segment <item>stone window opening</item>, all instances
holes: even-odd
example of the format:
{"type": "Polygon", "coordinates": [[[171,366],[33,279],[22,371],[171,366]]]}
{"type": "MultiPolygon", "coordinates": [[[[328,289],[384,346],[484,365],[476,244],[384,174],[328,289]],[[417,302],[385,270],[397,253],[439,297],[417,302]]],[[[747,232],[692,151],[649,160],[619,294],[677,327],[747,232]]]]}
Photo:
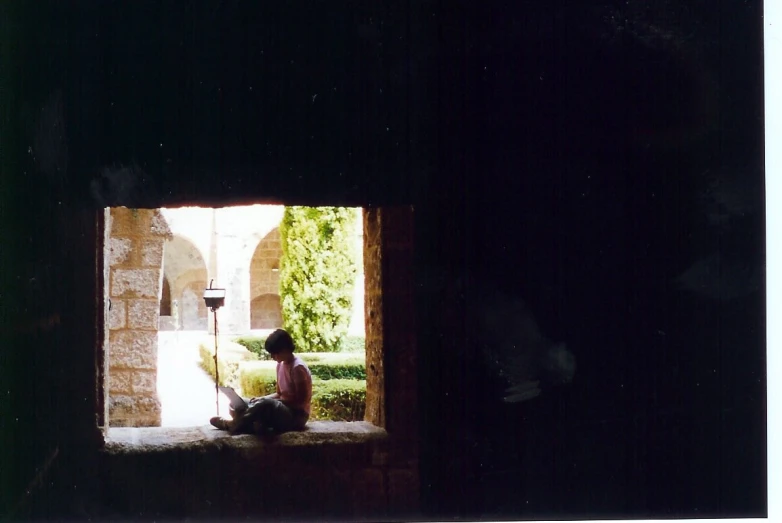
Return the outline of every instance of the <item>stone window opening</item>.
{"type": "MultiPolygon", "coordinates": [[[[107,215],[106,239],[105,296],[113,300],[115,306],[107,312],[105,373],[104,396],[108,400],[104,415],[110,427],[157,427],[161,425],[161,403],[157,395],[158,353],[156,335],[158,331],[183,328],[181,319],[175,317],[183,314],[181,289],[201,293],[207,285],[205,280],[214,274],[213,252],[203,255],[205,249],[196,247],[193,241],[172,232],[164,214],[167,210],[133,210],[125,208],[111,208],[107,215]],[[177,249],[182,252],[192,251],[187,256],[196,265],[180,267],[178,272],[170,269],[165,260],[177,249]],[[160,314],[160,310],[171,313],[168,317],[160,314]],[[153,299],[157,307],[153,312],[153,299]]],[[[382,333],[382,316],[379,312],[379,277],[364,277],[368,273],[380,273],[378,246],[366,242],[372,236],[364,233],[368,215],[364,211],[357,233],[361,245],[357,262],[361,264],[361,288],[357,293],[364,332],[367,340],[382,333]],[[367,291],[375,300],[364,301],[367,291]]],[[[382,427],[384,407],[380,403],[384,395],[374,391],[383,381],[382,340],[374,346],[366,348],[368,362],[366,419],[382,427]]],[[[267,282],[253,282],[250,274],[251,285],[268,292],[257,295],[250,304],[250,327],[254,329],[272,329],[281,326],[281,314],[278,295],[263,287],[267,282]]],[[[279,276],[279,230],[276,226],[258,243],[250,264],[260,261],[261,268],[276,278],[271,284],[276,288],[279,276]],[[256,256],[260,252],[268,256],[256,256]]],[[[203,330],[213,334],[212,314],[203,330]]],[[[220,330],[224,331],[222,311],[217,311],[220,330]]],[[[221,415],[228,409],[221,403],[221,415]]],[[[200,295],[197,303],[205,308],[200,295]]],[[[215,406],[213,396],[208,405],[215,406]]]]}
{"type": "MultiPolygon", "coordinates": [[[[108,311],[108,300],[112,297],[112,312],[124,306],[126,324],[152,326],[162,296],[149,292],[142,296],[130,295],[135,283],[157,281],[162,291],[162,280],[144,264],[163,257],[159,248],[171,234],[158,210],[134,211],[124,208],[105,210],[103,273],[98,288],[104,299],[104,348],[97,353],[96,381],[100,392],[97,421],[104,441],[101,462],[102,489],[108,492],[113,507],[121,512],[165,515],[182,513],[212,516],[290,513],[291,506],[297,515],[305,517],[328,513],[351,517],[416,512],[419,506],[418,451],[418,410],[415,402],[417,354],[413,307],[413,213],[411,207],[363,209],[364,316],[366,333],[367,392],[364,422],[310,422],[307,431],[283,434],[271,443],[249,435],[231,437],[206,425],[176,428],[148,427],[109,427],[108,392],[112,346],[110,327],[119,320],[108,311]],[[229,473],[232,485],[252,485],[252,492],[272,491],[279,481],[288,481],[268,474],[269,468],[295,471],[299,490],[308,492],[306,499],[294,505],[284,497],[215,500],[214,477],[229,473]],[[128,234],[115,242],[110,233],[116,230],[127,232],[127,220],[140,219],[141,228],[152,233],[154,242],[128,234]],[[187,508],[171,505],[173,498],[164,493],[187,487],[187,508]],[[127,263],[139,263],[138,267],[123,266],[124,272],[111,272],[111,261],[115,257],[128,256],[127,263]],[[182,479],[182,466],[187,466],[196,481],[182,479]],[[154,314],[145,317],[146,304],[154,314]],[[142,249],[130,249],[137,240],[142,249]],[[111,211],[121,214],[112,218],[111,211]]],[[[217,490],[230,496],[231,488],[217,490]]],[[[134,363],[144,362],[140,355],[134,363]]]]}

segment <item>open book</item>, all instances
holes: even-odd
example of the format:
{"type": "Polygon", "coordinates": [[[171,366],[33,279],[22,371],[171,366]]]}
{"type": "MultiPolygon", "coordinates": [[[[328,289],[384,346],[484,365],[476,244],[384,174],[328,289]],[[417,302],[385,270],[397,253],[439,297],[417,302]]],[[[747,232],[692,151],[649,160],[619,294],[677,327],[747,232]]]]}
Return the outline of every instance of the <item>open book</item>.
{"type": "Polygon", "coordinates": [[[247,407],[248,405],[246,401],[236,393],[236,391],[232,387],[218,386],[219,390],[229,398],[231,407],[235,410],[239,410],[247,407]]]}

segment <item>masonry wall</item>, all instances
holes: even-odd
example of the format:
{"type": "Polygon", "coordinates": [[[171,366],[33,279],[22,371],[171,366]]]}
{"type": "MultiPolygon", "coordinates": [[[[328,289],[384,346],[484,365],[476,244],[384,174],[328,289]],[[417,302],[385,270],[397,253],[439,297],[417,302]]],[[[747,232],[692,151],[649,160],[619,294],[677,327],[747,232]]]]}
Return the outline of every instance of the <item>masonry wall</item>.
{"type": "Polygon", "coordinates": [[[108,391],[109,395],[109,425],[114,426],[160,426],[161,406],[157,391],[157,363],[158,331],[164,243],[172,235],[159,210],[112,208],[110,216],[109,265],[108,297],[110,301],[108,325],[109,335],[107,354],[109,361],[108,391]]]}
{"type": "Polygon", "coordinates": [[[410,474],[389,458],[389,439],[384,431],[365,423],[313,422],[308,433],[287,433],[273,440],[244,435],[230,438],[207,427],[180,429],[175,435],[169,429],[168,440],[147,430],[141,430],[134,437],[120,428],[101,456],[100,479],[105,501],[115,513],[134,512],[139,518],[243,518],[278,519],[291,513],[290,506],[295,503],[298,518],[380,519],[412,517],[417,511],[414,482],[410,482],[410,474]],[[180,473],[183,468],[191,472],[185,477],[180,473]],[[178,442],[178,449],[171,445],[172,440],[178,442]],[[272,476],[268,470],[280,470],[272,476]]]}

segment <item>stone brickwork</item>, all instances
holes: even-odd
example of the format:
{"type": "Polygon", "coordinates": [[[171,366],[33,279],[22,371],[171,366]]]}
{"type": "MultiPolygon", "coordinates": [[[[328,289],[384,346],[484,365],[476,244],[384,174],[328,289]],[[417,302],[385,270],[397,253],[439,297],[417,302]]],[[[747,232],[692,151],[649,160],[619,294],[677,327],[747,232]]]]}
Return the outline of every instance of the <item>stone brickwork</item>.
{"type": "Polygon", "coordinates": [[[110,310],[108,319],[109,335],[108,345],[109,365],[109,425],[114,426],[160,426],[161,408],[156,389],[157,367],[157,335],[159,318],[164,242],[171,234],[160,212],[155,210],[137,210],[125,208],[112,208],[108,249],[110,310]]]}
{"type": "Polygon", "coordinates": [[[381,246],[382,235],[381,218],[381,209],[371,208],[364,211],[364,287],[366,362],[367,382],[365,420],[381,427],[385,427],[385,372],[383,354],[383,316],[384,308],[382,302],[383,290],[382,281],[381,246]]]}
{"type": "Polygon", "coordinates": [[[212,516],[248,519],[275,519],[284,515],[300,520],[407,520],[418,512],[417,495],[419,484],[417,470],[388,460],[393,441],[383,430],[363,422],[312,422],[307,432],[283,434],[271,441],[263,442],[250,435],[228,437],[208,426],[183,429],[116,429],[102,456],[99,474],[112,493],[111,503],[124,514],[134,509],[144,511],[144,515],[173,516],[186,505],[189,516],[201,519],[212,516]],[[173,501],[162,493],[176,493],[173,501]],[[187,469],[189,473],[183,476],[180,471],[187,469]],[[269,475],[270,470],[280,471],[269,475]]]}
{"type": "Polygon", "coordinates": [[[251,329],[273,329],[282,327],[283,320],[282,316],[280,296],[277,294],[264,294],[254,299],[251,303],[251,329]]]}
{"type": "Polygon", "coordinates": [[[279,262],[282,255],[282,249],[279,228],[275,228],[261,240],[252,257],[250,268],[250,294],[253,298],[250,307],[251,318],[250,327],[254,329],[270,329],[282,327],[282,315],[279,294],[279,262]]]}
{"type": "Polygon", "coordinates": [[[413,211],[411,207],[364,209],[364,274],[367,386],[365,420],[386,429],[393,438],[387,454],[376,454],[374,461],[384,471],[382,478],[369,474],[366,481],[382,481],[384,487],[379,491],[387,493],[389,505],[414,511],[418,508],[418,448],[417,371],[413,265],[414,232],[413,211]],[[387,464],[394,464],[392,469],[386,468],[387,464]]]}

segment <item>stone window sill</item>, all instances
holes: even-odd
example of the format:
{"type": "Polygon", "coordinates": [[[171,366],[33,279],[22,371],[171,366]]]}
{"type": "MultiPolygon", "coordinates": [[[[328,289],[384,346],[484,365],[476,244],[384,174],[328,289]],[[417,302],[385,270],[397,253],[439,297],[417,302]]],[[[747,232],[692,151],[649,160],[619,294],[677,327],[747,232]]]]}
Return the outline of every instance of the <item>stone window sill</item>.
{"type": "Polygon", "coordinates": [[[403,511],[412,514],[417,510],[418,488],[417,463],[401,459],[393,451],[397,444],[393,436],[368,422],[315,422],[309,423],[305,431],[288,433],[267,439],[249,435],[232,436],[208,425],[182,428],[109,428],[99,462],[98,475],[107,510],[120,515],[146,518],[253,519],[308,519],[322,521],[326,515],[341,521],[364,519],[388,520],[389,514],[403,511]]]}
{"type": "Polygon", "coordinates": [[[314,421],[308,423],[305,430],[298,432],[290,432],[271,438],[260,438],[253,435],[240,435],[232,436],[209,425],[203,426],[179,428],[147,427],[135,428],[119,427],[109,428],[105,440],[104,453],[111,455],[131,455],[183,450],[209,453],[211,451],[237,451],[243,454],[265,454],[273,449],[275,454],[282,452],[286,454],[304,452],[306,448],[321,448],[370,447],[374,449],[388,438],[387,431],[368,422],[334,422],[314,421]]]}

